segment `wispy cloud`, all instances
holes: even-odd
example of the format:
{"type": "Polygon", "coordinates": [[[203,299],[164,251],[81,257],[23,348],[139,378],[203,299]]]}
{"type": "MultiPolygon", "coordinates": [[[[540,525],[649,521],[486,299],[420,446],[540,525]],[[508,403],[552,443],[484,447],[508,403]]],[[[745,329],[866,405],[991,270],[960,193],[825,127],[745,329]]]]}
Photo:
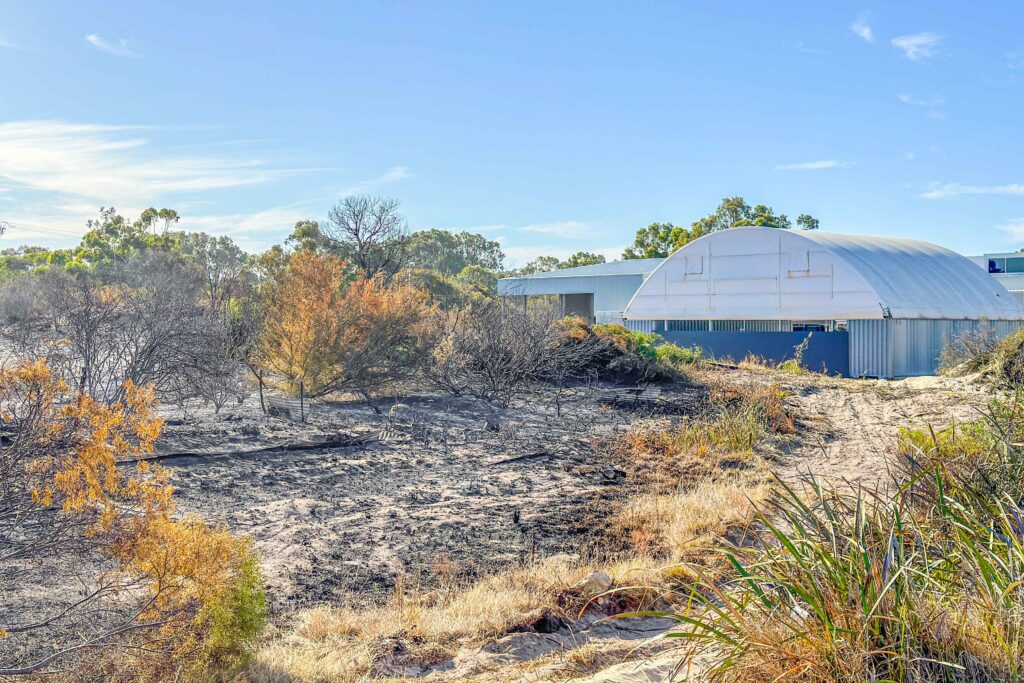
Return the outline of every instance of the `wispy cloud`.
{"type": "Polygon", "coordinates": [[[850,162],[842,162],[831,159],[806,162],[781,164],[775,166],[773,170],[780,171],[823,170],[848,166],[850,162]]]}
{"type": "Polygon", "coordinates": [[[365,193],[387,184],[410,178],[411,174],[407,168],[403,166],[395,166],[380,176],[359,182],[343,189],[339,192],[342,197],[365,193]]]}
{"type": "Polygon", "coordinates": [[[901,102],[908,105],[922,107],[935,107],[945,104],[945,99],[939,96],[929,97],[918,97],[908,94],[901,94],[897,96],[901,102]]]}
{"type": "Polygon", "coordinates": [[[1009,234],[1016,243],[1024,240],[1024,218],[1016,218],[1005,222],[997,226],[997,228],[1009,234]]]}
{"type": "Polygon", "coordinates": [[[4,49],[19,50],[23,49],[21,46],[9,40],[5,34],[0,33],[0,49],[4,49]]]}
{"type": "Polygon", "coordinates": [[[821,55],[828,54],[826,50],[809,46],[802,41],[797,42],[797,49],[802,52],[812,54],[817,54],[821,55]]]}
{"type": "Polygon", "coordinates": [[[1011,52],[1013,51],[1004,53],[1007,69],[1016,70],[1024,69],[1024,54],[1017,52],[1011,52]]]}
{"type": "Polygon", "coordinates": [[[908,59],[919,62],[924,62],[935,56],[937,49],[944,37],[930,32],[923,32],[918,34],[906,35],[897,37],[892,40],[892,45],[901,50],[908,59]]]}
{"type": "Polygon", "coordinates": [[[524,232],[540,234],[565,239],[576,238],[584,236],[592,229],[589,223],[579,221],[571,220],[527,225],[518,228],[519,232],[524,232]]]}
{"type": "MultiPolygon", "coordinates": [[[[15,201],[4,204],[4,218],[13,222],[41,226],[40,236],[47,237],[45,230],[77,231],[79,235],[87,218],[93,217],[99,206],[115,206],[129,215],[151,205],[174,206],[187,216],[186,207],[211,193],[269,183],[314,169],[270,165],[251,147],[185,155],[167,151],[158,141],[161,128],[70,123],[59,121],[19,121],[0,124],[0,191],[15,201]]],[[[253,212],[250,219],[215,217],[227,226],[256,227],[261,212],[253,212]]]]}
{"type": "Polygon", "coordinates": [[[1024,196],[1024,184],[1018,183],[984,186],[955,183],[933,183],[921,194],[921,198],[932,199],[944,199],[964,196],[987,195],[999,195],[1024,196]]]}
{"type": "Polygon", "coordinates": [[[98,50],[113,55],[121,57],[139,57],[138,53],[131,49],[127,40],[122,38],[117,40],[116,43],[111,43],[102,38],[98,33],[85,35],[85,41],[90,45],[98,50]]]}
{"type": "Polygon", "coordinates": [[[869,14],[865,12],[860,15],[851,23],[849,27],[852,32],[871,45],[875,42],[875,38],[874,33],[870,25],[868,24],[869,14]]]}

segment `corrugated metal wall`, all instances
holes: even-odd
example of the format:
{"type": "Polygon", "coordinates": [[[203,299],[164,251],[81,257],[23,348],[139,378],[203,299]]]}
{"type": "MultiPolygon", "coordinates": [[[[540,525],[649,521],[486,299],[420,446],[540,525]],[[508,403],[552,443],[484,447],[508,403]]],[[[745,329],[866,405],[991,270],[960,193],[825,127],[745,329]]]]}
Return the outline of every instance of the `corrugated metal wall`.
{"type": "Polygon", "coordinates": [[[976,330],[983,326],[989,328],[996,337],[1000,338],[1022,327],[1022,321],[995,320],[991,321],[908,319],[889,319],[885,320],[849,320],[850,343],[850,374],[854,377],[903,377],[936,374],[943,348],[958,335],[976,330]]]}
{"type": "Polygon", "coordinates": [[[622,314],[633,295],[643,282],[643,275],[635,274],[621,275],[583,276],[536,278],[518,278],[499,281],[499,294],[503,296],[523,296],[577,294],[593,294],[593,306],[595,318],[598,322],[622,323],[622,314]]]}

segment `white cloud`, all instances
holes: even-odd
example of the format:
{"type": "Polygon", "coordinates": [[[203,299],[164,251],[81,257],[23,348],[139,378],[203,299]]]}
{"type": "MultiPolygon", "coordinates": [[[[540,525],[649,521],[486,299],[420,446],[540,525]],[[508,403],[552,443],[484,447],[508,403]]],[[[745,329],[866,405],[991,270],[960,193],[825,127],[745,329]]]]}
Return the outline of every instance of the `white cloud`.
{"type": "Polygon", "coordinates": [[[1024,184],[1017,183],[989,186],[966,185],[958,183],[933,183],[921,194],[921,198],[932,199],[943,199],[963,196],[990,195],[1024,196],[1024,184]]]}
{"type": "Polygon", "coordinates": [[[908,94],[901,94],[897,96],[902,103],[913,106],[926,107],[935,107],[945,104],[945,98],[938,96],[923,98],[918,97],[908,94]]]}
{"type": "Polygon", "coordinates": [[[848,166],[849,162],[841,162],[837,160],[829,159],[827,160],[821,160],[797,163],[781,164],[775,166],[775,171],[823,170],[848,166]]]}
{"type": "Polygon", "coordinates": [[[829,53],[825,50],[808,46],[803,42],[801,41],[797,43],[797,49],[802,52],[812,54],[827,54],[829,53]]]}
{"type": "Polygon", "coordinates": [[[161,154],[153,150],[152,141],[141,133],[157,130],[133,126],[74,124],[57,121],[19,121],[0,124],[0,184],[27,190],[46,191],[98,200],[108,205],[116,201],[124,205],[137,200],[143,204],[164,193],[214,190],[263,183],[303,169],[270,168],[261,159],[251,157],[199,155],[179,156],[161,154]]]}
{"type": "Polygon", "coordinates": [[[0,49],[22,50],[22,47],[11,41],[7,38],[5,34],[0,33],[0,49]]]}
{"type": "Polygon", "coordinates": [[[114,45],[102,38],[98,33],[85,35],[85,41],[93,47],[103,52],[120,57],[138,57],[139,55],[129,47],[129,42],[125,39],[119,39],[114,45]]]}
{"type": "Polygon", "coordinates": [[[868,43],[873,44],[875,40],[875,36],[871,27],[868,23],[868,13],[862,13],[850,24],[849,28],[859,37],[868,43]]]}
{"type": "Polygon", "coordinates": [[[923,62],[935,56],[939,43],[943,40],[942,36],[929,32],[923,32],[916,34],[896,37],[891,41],[893,46],[901,50],[908,59],[919,62],[923,62]]]}
{"type": "Polygon", "coordinates": [[[1024,218],[1015,218],[996,226],[1001,230],[1007,233],[1017,242],[1024,240],[1024,218]]]}
{"type": "Polygon", "coordinates": [[[359,182],[341,190],[340,195],[343,197],[365,193],[383,185],[410,178],[411,174],[405,166],[395,166],[380,176],[359,182]]]}
{"type": "Polygon", "coordinates": [[[546,235],[559,238],[566,239],[576,238],[584,236],[592,229],[589,223],[571,220],[527,225],[518,228],[519,231],[546,235]]]}
{"type": "MultiPolygon", "coordinates": [[[[203,198],[212,192],[265,184],[315,169],[274,166],[266,162],[248,145],[199,152],[195,146],[177,145],[175,149],[189,148],[189,154],[167,152],[159,143],[160,128],[69,123],[58,121],[15,121],[0,124],[0,191],[4,197],[3,219],[28,227],[19,230],[19,240],[32,231],[41,239],[68,239],[83,232],[86,219],[94,217],[100,206],[113,206],[126,215],[134,215],[148,206],[172,206],[184,215],[182,223],[217,232],[256,232],[276,228],[286,232],[298,218],[310,216],[296,206],[242,213],[218,212],[219,206],[203,198]]],[[[406,169],[398,166],[363,186],[409,175],[406,169]]]]}

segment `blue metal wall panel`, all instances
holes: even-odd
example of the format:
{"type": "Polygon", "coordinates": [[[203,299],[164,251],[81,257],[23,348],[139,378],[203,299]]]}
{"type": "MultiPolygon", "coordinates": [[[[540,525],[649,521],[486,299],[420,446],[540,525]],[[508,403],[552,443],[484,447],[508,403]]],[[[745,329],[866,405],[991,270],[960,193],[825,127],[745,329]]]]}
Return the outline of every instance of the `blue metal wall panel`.
{"type": "MultiPolygon", "coordinates": [[[[751,354],[762,357],[772,363],[778,364],[793,357],[794,349],[808,337],[808,332],[690,332],[658,331],[666,341],[687,347],[696,345],[702,348],[707,356],[723,359],[729,358],[738,361],[751,354]]],[[[804,365],[811,370],[846,376],[849,372],[849,338],[847,332],[813,332],[803,357],[804,365]]]]}

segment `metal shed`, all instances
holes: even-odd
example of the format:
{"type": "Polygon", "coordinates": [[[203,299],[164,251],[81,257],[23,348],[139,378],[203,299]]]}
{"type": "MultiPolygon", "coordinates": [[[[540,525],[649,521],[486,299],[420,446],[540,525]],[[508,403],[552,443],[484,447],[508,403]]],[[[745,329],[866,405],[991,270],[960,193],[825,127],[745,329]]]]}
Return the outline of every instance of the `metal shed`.
{"type": "Polygon", "coordinates": [[[965,257],[931,243],[914,240],[751,227],[731,229],[710,234],[680,248],[650,273],[625,308],[624,318],[634,329],[654,329],[671,341],[683,344],[697,343],[718,355],[740,355],[741,350],[779,360],[779,349],[813,332],[805,357],[809,367],[854,376],[895,377],[935,373],[942,348],[957,334],[987,326],[999,337],[1021,326],[1024,307],[998,282],[965,257]]]}
{"type": "Polygon", "coordinates": [[[557,296],[563,312],[580,316],[593,322],[622,323],[624,310],[647,276],[666,260],[657,258],[653,259],[633,259],[532,274],[520,277],[500,279],[498,283],[498,294],[505,297],[557,296]]]}

